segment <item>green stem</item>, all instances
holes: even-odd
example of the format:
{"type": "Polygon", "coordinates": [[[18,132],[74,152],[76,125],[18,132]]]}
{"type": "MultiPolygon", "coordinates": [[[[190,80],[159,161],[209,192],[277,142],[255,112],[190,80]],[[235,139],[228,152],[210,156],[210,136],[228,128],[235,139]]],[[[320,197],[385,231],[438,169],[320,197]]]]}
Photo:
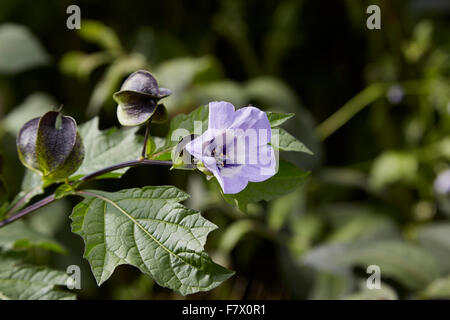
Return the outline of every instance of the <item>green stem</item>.
{"type": "MultiPolygon", "coordinates": [[[[103,174],[127,167],[132,167],[144,165],[158,165],[171,166],[173,162],[169,161],[163,161],[153,160],[142,159],[138,160],[135,160],[123,162],[115,165],[110,166],[94,172],[83,177],[71,183],[73,185],[78,187],[82,184],[92,180],[99,176],[103,175],[103,174]]],[[[21,210],[14,215],[4,220],[0,221],[0,228],[29,214],[35,211],[56,201],[55,194],[51,194],[45,198],[21,210]]]]}
{"type": "Polygon", "coordinates": [[[372,103],[386,94],[389,87],[395,84],[400,85],[406,94],[416,93],[421,94],[423,89],[426,93],[427,88],[424,85],[427,80],[408,80],[408,81],[389,83],[377,83],[371,84],[351,99],[333,114],[316,127],[316,132],[319,138],[323,141],[346,123],[359,112],[372,103]]]}
{"type": "Polygon", "coordinates": [[[324,140],[347,122],[360,111],[365,107],[380,97],[385,93],[385,86],[378,84],[372,84],[359,93],[345,104],[316,128],[316,132],[320,139],[324,140]]]}
{"type": "Polygon", "coordinates": [[[144,140],[142,152],[141,157],[141,159],[146,159],[147,157],[147,143],[150,136],[150,131],[151,117],[146,123],[146,128],[144,140]]]}

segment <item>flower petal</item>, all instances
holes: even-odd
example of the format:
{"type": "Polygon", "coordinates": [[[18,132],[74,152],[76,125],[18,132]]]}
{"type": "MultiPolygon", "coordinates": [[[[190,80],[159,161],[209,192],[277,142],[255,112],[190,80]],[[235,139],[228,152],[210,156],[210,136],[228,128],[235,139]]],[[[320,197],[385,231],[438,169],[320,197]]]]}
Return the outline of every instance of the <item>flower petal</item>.
{"type": "Polygon", "coordinates": [[[234,106],[230,103],[222,101],[209,102],[209,120],[208,129],[225,129],[229,127],[233,122],[234,118],[235,110],[234,106]]]}
{"type": "Polygon", "coordinates": [[[271,141],[271,127],[266,113],[255,107],[249,106],[237,110],[234,114],[234,120],[229,129],[238,129],[245,130],[249,129],[264,130],[267,138],[261,139],[265,141],[259,144],[267,143],[271,141]]]}
{"type": "Polygon", "coordinates": [[[228,168],[223,168],[217,172],[213,172],[220,185],[222,189],[224,194],[234,194],[238,193],[247,187],[248,181],[245,177],[241,175],[242,166],[235,166],[228,168]]]}
{"type": "Polygon", "coordinates": [[[253,182],[259,182],[264,181],[270,178],[275,175],[277,170],[275,154],[273,148],[268,145],[264,146],[260,146],[258,151],[257,164],[247,164],[243,166],[241,173],[248,181],[253,182]]]}

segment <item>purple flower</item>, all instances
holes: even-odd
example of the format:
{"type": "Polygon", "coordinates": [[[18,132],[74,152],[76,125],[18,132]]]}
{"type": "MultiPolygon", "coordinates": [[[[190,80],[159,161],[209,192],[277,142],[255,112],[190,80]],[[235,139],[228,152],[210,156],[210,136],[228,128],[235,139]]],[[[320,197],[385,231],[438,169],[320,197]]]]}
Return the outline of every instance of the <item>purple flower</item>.
{"type": "Polygon", "coordinates": [[[215,176],[225,194],[234,194],[243,190],[249,182],[261,182],[276,174],[276,160],[273,148],[268,144],[271,140],[271,127],[266,113],[252,106],[242,108],[236,111],[232,103],[222,102],[210,102],[209,107],[209,121],[208,128],[203,134],[186,145],[186,150],[195,158],[204,165],[205,168],[215,176]]]}

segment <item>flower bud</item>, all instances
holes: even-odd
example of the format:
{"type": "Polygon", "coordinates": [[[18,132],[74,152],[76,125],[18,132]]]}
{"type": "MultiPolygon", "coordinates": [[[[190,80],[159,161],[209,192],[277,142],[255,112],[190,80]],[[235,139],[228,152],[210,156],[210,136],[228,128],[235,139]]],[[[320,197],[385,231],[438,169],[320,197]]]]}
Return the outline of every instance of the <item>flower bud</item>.
{"type": "Polygon", "coordinates": [[[142,124],[151,118],[155,122],[161,122],[167,120],[167,113],[164,105],[158,103],[159,100],[171,94],[170,89],[159,88],[156,79],[148,71],[140,70],[131,74],[124,82],[119,92],[116,92],[113,96],[118,105],[117,110],[117,117],[122,126],[134,126],[142,124]]]}
{"type": "Polygon", "coordinates": [[[17,147],[20,160],[27,167],[40,173],[45,181],[54,182],[62,180],[66,178],[76,171],[80,166],[84,158],[84,149],[81,138],[77,131],[77,126],[75,121],[72,117],[64,116],[60,113],[55,111],[50,111],[41,117],[32,119],[25,124],[20,131],[17,137],[17,147]]]}

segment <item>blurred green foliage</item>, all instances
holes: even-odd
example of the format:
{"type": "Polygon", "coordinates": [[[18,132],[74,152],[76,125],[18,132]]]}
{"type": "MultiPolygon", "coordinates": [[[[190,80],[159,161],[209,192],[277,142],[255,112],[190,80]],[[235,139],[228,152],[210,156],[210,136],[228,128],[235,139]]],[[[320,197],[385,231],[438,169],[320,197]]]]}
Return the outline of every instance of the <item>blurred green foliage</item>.
{"type": "MultiPolygon", "coordinates": [[[[213,100],[227,100],[238,106],[253,104],[268,111],[292,112],[297,115],[282,126],[313,151],[315,156],[287,152],[284,157],[302,168],[312,171],[307,184],[298,187],[290,194],[267,203],[249,204],[245,213],[223,201],[214,183],[208,183],[197,173],[179,172],[173,174],[152,168],[134,168],[119,180],[94,181],[91,185],[108,190],[159,184],[174,184],[191,195],[188,204],[220,227],[208,238],[207,249],[215,261],[236,271],[237,275],[209,293],[196,294],[191,298],[241,299],[245,298],[366,299],[450,298],[450,195],[433,187],[436,176],[450,168],[450,8],[446,1],[340,1],[324,2],[305,0],[261,1],[134,1],[132,8],[128,3],[116,1],[109,3],[78,1],[82,15],[81,30],[72,32],[65,27],[67,1],[47,1],[2,0],[0,6],[0,201],[13,200],[17,193],[33,187],[28,176],[22,185],[22,171],[15,149],[15,135],[26,121],[63,103],[65,114],[75,117],[79,124],[100,114],[100,129],[118,125],[112,95],[128,74],[138,69],[147,69],[153,73],[161,86],[174,92],[165,102],[170,118],[213,100]],[[371,31],[366,28],[366,7],[373,2],[381,6],[383,29],[371,31]],[[368,290],[366,267],[372,263],[381,267],[382,290],[368,290]]],[[[70,264],[82,265],[82,290],[77,293],[80,298],[117,299],[180,299],[179,295],[159,287],[148,277],[130,266],[121,266],[108,282],[98,289],[82,256],[82,241],[69,231],[68,214],[76,199],[64,199],[63,205],[42,209],[24,223],[18,222],[0,230],[0,245],[25,253],[29,261],[63,270],[70,264]],[[18,237],[18,228],[30,228],[29,239],[18,237]],[[47,250],[62,251],[63,245],[68,255],[58,255],[47,250]]],[[[152,135],[164,136],[170,128],[159,124],[152,127],[152,135]]]]}

